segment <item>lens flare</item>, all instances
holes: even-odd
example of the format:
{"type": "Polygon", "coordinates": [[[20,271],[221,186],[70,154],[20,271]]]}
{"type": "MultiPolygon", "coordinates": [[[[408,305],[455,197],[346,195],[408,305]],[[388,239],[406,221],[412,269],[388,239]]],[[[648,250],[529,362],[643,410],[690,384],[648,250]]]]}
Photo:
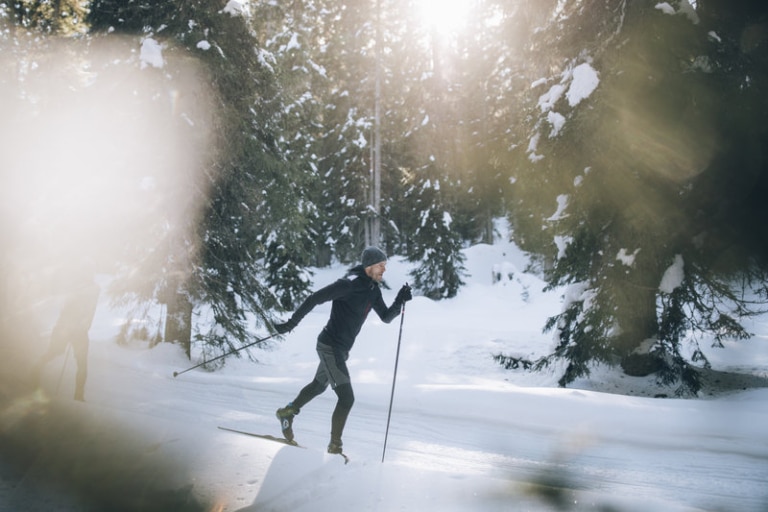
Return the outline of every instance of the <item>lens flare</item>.
{"type": "Polygon", "coordinates": [[[441,33],[447,34],[457,31],[463,26],[472,6],[472,0],[418,0],[418,10],[420,17],[426,25],[441,33]]]}

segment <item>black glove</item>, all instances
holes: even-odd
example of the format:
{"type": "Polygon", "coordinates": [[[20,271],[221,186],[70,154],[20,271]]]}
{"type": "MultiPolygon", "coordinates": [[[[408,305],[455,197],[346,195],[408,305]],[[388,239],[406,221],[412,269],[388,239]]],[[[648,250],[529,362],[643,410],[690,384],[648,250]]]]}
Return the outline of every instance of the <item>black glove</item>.
{"type": "Polygon", "coordinates": [[[412,299],[412,295],[410,285],[406,284],[401,287],[396,297],[395,302],[402,304],[412,299]]]}
{"type": "Polygon", "coordinates": [[[291,331],[296,327],[296,323],[291,319],[284,323],[274,324],[274,327],[278,334],[284,334],[291,331]]]}

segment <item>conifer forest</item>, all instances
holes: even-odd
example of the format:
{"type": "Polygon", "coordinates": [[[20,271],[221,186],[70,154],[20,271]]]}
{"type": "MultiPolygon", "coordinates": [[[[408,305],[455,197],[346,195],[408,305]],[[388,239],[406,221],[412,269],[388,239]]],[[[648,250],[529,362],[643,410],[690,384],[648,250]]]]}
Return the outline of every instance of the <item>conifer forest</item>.
{"type": "Polygon", "coordinates": [[[127,324],[123,337],[140,336],[219,354],[255,341],[254,326],[268,329],[313,290],[312,270],[336,263],[353,266],[369,244],[416,264],[410,280],[416,294],[438,301],[452,299],[464,284],[463,248],[495,241],[494,224],[502,220],[550,289],[567,288],[562,311],[542,326],[558,339],[550,357],[526,363],[533,371],[557,359],[568,361],[561,386],[588,373],[591,363],[614,364],[630,376],[656,372],[688,394],[699,389],[693,365],[707,365],[702,351],[682,352],[682,343],[696,343],[698,333],[715,334],[716,341],[749,337],[742,320],[766,312],[768,267],[768,4],[758,0],[464,0],[452,19],[453,2],[415,0],[0,0],[0,309],[17,315],[57,283],[55,275],[87,269],[115,276],[108,293],[113,303],[132,307],[137,319],[159,304],[164,315],[155,322],[127,324]],[[203,309],[215,319],[200,330],[192,319],[203,309]],[[25,288],[25,305],[13,290],[25,288]]]}

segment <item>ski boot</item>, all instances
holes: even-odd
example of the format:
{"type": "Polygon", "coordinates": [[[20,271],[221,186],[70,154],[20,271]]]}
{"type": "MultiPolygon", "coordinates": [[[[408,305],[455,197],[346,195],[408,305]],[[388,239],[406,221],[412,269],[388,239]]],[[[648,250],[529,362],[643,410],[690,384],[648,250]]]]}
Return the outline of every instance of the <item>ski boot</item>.
{"type": "Polygon", "coordinates": [[[343,454],[342,451],[342,443],[341,439],[331,439],[327,449],[327,452],[331,454],[343,454]]]}
{"type": "Polygon", "coordinates": [[[292,427],[294,416],[298,414],[299,410],[294,407],[292,402],[285,406],[287,407],[279,408],[276,412],[276,417],[280,420],[281,428],[284,438],[291,442],[295,441],[292,427]]]}

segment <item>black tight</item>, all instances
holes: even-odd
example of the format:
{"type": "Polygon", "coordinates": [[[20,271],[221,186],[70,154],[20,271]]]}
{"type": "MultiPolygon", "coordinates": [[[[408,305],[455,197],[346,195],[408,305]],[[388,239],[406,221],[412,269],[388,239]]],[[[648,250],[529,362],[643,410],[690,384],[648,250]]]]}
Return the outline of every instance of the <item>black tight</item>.
{"type": "MultiPolygon", "coordinates": [[[[340,441],[349,414],[355,400],[354,393],[351,384],[347,383],[337,386],[334,390],[338,398],[337,403],[332,415],[331,439],[340,441]]],[[[293,402],[293,406],[297,409],[301,409],[305,405],[314,398],[322,393],[326,390],[327,386],[316,380],[314,380],[304,387],[293,402]]]]}
{"type": "Polygon", "coordinates": [[[332,420],[331,439],[340,443],[343,431],[350,411],[354,403],[354,394],[351,384],[343,384],[336,387],[334,390],[337,395],[338,400],[332,416],[332,420]]]}
{"type": "Polygon", "coordinates": [[[314,380],[304,387],[299,393],[292,403],[296,409],[300,409],[310,401],[324,392],[328,385],[315,380],[314,380]]]}

